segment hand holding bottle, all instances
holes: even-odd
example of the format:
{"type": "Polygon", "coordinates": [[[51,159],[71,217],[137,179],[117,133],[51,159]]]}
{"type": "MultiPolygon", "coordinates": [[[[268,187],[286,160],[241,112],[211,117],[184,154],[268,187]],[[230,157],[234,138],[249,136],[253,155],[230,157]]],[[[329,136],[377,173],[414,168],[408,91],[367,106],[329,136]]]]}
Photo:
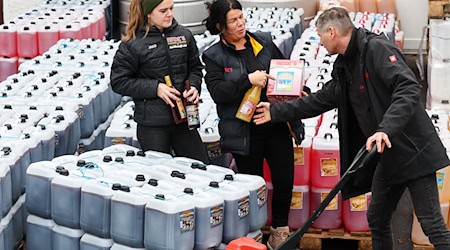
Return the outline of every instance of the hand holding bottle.
{"type": "Polygon", "coordinates": [[[258,87],[264,88],[267,83],[267,80],[270,79],[275,80],[275,78],[265,72],[266,71],[257,70],[252,73],[248,74],[248,77],[251,84],[255,86],[260,86],[258,87]]]}
{"type": "Polygon", "coordinates": [[[191,85],[189,90],[186,89],[183,93],[183,97],[189,101],[190,102],[195,103],[193,104],[198,104],[199,100],[199,93],[197,89],[194,87],[192,86],[191,85]]]}
{"type": "Polygon", "coordinates": [[[161,98],[165,103],[173,108],[175,105],[173,101],[178,101],[182,100],[177,96],[180,96],[180,92],[174,88],[172,87],[170,87],[163,83],[159,83],[158,85],[157,92],[157,96],[161,98]]]}

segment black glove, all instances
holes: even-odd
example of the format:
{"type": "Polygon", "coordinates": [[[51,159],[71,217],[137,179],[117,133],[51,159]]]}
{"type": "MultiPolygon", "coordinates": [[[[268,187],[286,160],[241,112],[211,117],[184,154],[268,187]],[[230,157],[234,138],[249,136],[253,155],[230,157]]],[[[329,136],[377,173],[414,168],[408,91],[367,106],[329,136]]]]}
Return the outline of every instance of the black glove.
{"type": "Polygon", "coordinates": [[[305,132],[304,125],[300,119],[296,120],[287,122],[288,127],[291,135],[294,139],[297,146],[299,146],[302,142],[305,136],[305,132]]]}

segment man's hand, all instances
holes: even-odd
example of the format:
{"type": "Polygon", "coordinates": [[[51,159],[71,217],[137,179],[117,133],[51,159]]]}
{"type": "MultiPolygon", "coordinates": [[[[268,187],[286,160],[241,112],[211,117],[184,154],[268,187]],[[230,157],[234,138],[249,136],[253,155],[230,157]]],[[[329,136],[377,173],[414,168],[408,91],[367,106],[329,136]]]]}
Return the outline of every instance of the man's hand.
{"type": "Polygon", "coordinates": [[[174,88],[172,88],[163,83],[159,83],[158,85],[157,92],[157,96],[161,98],[165,103],[173,108],[175,106],[172,100],[173,100],[177,101],[181,99],[177,96],[180,96],[180,92],[174,88]]]}
{"type": "Polygon", "coordinates": [[[256,114],[253,116],[254,122],[257,125],[263,124],[268,122],[271,121],[270,108],[270,103],[266,102],[260,102],[257,106],[257,108],[255,112],[256,114]]]}
{"type": "Polygon", "coordinates": [[[378,153],[382,153],[384,150],[384,149],[386,145],[389,149],[390,148],[392,147],[391,143],[387,134],[383,132],[377,132],[367,139],[366,143],[366,147],[367,151],[371,151],[372,148],[374,143],[376,143],[378,153]]]}
{"type": "Polygon", "coordinates": [[[195,103],[193,104],[198,104],[199,100],[198,90],[195,87],[191,86],[189,90],[190,91],[186,91],[186,89],[183,93],[183,97],[189,101],[195,103]]]}

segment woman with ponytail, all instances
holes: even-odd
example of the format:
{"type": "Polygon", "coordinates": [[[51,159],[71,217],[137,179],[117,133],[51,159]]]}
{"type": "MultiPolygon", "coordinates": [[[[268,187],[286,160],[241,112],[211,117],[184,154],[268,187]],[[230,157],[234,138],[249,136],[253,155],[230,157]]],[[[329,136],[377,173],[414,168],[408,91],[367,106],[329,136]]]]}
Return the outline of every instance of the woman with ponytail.
{"type": "Polygon", "coordinates": [[[208,5],[209,16],[206,20],[206,27],[213,34],[220,34],[220,41],[208,48],[203,54],[203,60],[206,66],[206,72],[205,81],[211,96],[217,105],[217,111],[220,119],[219,126],[222,151],[231,152],[235,160],[239,172],[242,173],[263,176],[263,160],[266,159],[270,168],[274,189],[272,205],[272,219],[271,235],[268,241],[268,249],[274,249],[284,241],[289,235],[288,218],[292,195],[294,168],[293,143],[286,123],[274,123],[261,126],[245,122],[234,117],[246,92],[253,86],[262,87],[260,101],[267,101],[266,88],[267,79],[272,77],[267,74],[271,59],[283,59],[282,54],[272,41],[270,33],[251,33],[246,30],[246,24],[241,4],[235,0],[216,0],[208,5]]]}
{"type": "Polygon", "coordinates": [[[175,124],[171,111],[177,101],[184,98],[198,104],[201,87],[203,66],[199,58],[198,50],[192,34],[188,29],[178,24],[173,17],[173,0],[131,0],[129,16],[127,29],[114,59],[111,72],[111,85],[114,91],[122,95],[132,97],[135,104],[134,119],[137,123],[137,137],[143,151],[152,150],[168,153],[174,152],[178,156],[193,158],[207,163],[208,159],[205,148],[197,131],[189,129],[186,122],[175,124]],[[164,77],[169,75],[173,84],[173,88],[166,85],[164,77]],[[191,87],[187,92],[185,88],[185,80],[190,80],[191,87]]]}

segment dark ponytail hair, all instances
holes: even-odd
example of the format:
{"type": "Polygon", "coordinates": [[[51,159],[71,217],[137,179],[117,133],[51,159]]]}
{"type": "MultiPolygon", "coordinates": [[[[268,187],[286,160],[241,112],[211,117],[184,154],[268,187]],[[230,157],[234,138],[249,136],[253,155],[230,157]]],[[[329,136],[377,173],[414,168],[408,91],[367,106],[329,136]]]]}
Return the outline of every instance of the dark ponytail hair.
{"type": "Polygon", "coordinates": [[[214,35],[221,33],[222,29],[226,27],[226,16],[229,11],[233,9],[237,9],[242,10],[241,4],[236,0],[215,0],[212,2],[206,2],[206,7],[208,11],[209,15],[203,22],[210,33],[214,35]],[[216,24],[219,24],[220,29],[218,29],[216,24]]]}

